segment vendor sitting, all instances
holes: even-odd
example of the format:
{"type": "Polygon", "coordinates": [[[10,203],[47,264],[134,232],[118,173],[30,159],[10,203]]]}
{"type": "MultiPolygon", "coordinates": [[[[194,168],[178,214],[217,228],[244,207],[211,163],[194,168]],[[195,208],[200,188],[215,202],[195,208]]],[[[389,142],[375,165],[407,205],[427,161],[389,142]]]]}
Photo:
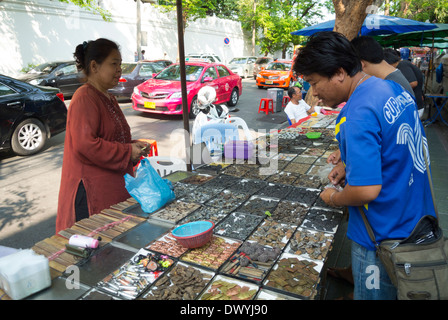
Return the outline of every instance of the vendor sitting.
{"type": "Polygon", "coordinates": [[[291,124],[294,124],[300,120],[315,112],[314,107],[309,106],[302,98],[301,87],[297,86],[292,86],[288,88],[288,96],[290,97],[290,101],[285,108],[284,111],[287,115],[289,120],[290,120],[291,124]]]}

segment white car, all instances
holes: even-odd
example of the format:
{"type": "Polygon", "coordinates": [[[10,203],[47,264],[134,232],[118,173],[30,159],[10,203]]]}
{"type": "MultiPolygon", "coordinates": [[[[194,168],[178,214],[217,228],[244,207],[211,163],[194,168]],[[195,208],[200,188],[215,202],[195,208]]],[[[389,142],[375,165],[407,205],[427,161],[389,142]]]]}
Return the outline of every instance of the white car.
{"type": "Polygon", "coordinates": [[[253,70],[255,62],[258,58],[254,56],[246,56],[244,57],[236,57],[231,60],[227,65],[231,71],[239,75],[240,77],[245,78],[253,75],[253,70]]]}
{"type": "Polygon", "coordinates": [[[211,53],[193,53],[185,56],[185,60],[190,62],[197,61],[201,60],[201,61],[213,63],[222,63],[222,61],[218,55],[211,53]]]}

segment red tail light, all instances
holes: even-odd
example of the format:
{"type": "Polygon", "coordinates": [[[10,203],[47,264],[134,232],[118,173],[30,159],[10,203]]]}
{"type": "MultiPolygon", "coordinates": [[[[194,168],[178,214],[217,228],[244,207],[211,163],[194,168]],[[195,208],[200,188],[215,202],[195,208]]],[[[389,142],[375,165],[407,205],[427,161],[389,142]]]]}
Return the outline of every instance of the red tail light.
{"type": "Polygon", "coordinates": [[[59,97],[62,102],[64,102],[64,98],[63,93],[57,93],[56,95],[59,97]]]}
{"type": "Polygon", "coordinates": [[[128,81],[124,78],[120,78],[119,81],[120,82],[124,83],[128,81]]]}

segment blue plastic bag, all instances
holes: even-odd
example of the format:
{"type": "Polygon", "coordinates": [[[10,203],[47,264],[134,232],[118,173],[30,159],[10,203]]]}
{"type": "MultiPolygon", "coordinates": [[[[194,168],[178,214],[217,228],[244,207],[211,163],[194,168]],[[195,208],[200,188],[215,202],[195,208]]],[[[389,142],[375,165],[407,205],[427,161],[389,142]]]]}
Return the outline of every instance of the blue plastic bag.
{"type": "Polygon", "coordinates": [[[171,182],[165,179],[161,178],[154,168],[150,164],[147,158],[142,159],[136,173],[136,177],[135,178],[128,174],[124,176],[126,189],[133,198],[139,202],[143,211],[147,213],[152,213],[165,205],[175,199],[175,195],[173,190],[171,182]]]}

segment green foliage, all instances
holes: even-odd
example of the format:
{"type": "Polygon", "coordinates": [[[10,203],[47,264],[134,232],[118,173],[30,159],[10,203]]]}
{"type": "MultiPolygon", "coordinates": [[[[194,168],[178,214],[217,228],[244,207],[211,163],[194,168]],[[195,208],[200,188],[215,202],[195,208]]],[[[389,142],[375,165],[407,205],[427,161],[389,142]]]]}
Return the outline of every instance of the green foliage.
{"type": "Polygon", "coordinates": [[[445,0],[434,0],[430,1],[424,0],[390,0],[390,15],[425,22],[427,21],[435,23],[448,23],[448,2],[445,0]]]}
{"type": "Polygon", "coordinates": [[[26,67],[23,67],[20,71],[20,72],[25,73],[29,72],[29,71],[37,66],[37,65],[29,63],[28,63],[26,67]]]}
{"type": "Polygon", "coordinates": [[[100,15],[104,21],[111,21],[111,14],[106,10],[98,6],[98,1],[94,0],[59,0],[60,2],[73,4],[79,7],[100,15]]]}

